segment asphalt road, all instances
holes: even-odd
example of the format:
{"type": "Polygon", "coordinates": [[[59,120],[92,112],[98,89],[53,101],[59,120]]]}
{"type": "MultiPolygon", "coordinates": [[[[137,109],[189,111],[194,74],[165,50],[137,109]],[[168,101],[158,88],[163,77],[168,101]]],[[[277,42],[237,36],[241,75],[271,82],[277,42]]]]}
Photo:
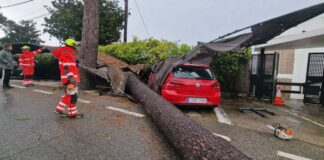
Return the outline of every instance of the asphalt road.
{"type": "Polygon", "coordinates": [[[4,91],[0,89],[0,159],[44,160],[49,159],[57,160],[66,159],[133,159],[178,159],[178,155],[158,131],[147,116],[140,117],[105,108],[108,106],[142,114],[142,110],[136,105],[123,98],[103,97],[95,96],[85,93],[81,93],[80,97],[82,100],[78,103],[79,111],[85,114],[84,119],[70,119],[58,116],[53,111],[63,93],[63,90],[56,90],[46,87],[33,87],[25,89],[17,87],[13,89],[4,91]]]}
{"type": "MultiPolygon", "coordinates": [[[[137,105],[124,98],[118,97],[100,96],[85,92],[81,92],[78,105],[79,111],[85,114],[84,119],[70,119],[57,116],[53,111],[63,93],[62,90],[51,87],[38,86],[27,88],[21,88],[19,84],[15,84],[19,86],[10,90],[4,90],[0,89],[0,159],[24,159],[22,160],[53,159],[57,160],[66,159],[107,159],[111,160],[118,159],[126,160],[139,159],[180,159],[179,156],[167,140],[159,131],[152,122],[149,116],[137,105]]],[[[191,110],[186,114],[218,136],[224,136],[233,145],[253,159],[287,159],[283,157],[299,156],[304,158],[321,160],[324,156],[324,148],[320,146],[314,145],[300,140],[284,141],[278,139],[267,133],[245,128],[217,123],[217,119],[212,110],[199,111],[195,110],[191,110]]]]}

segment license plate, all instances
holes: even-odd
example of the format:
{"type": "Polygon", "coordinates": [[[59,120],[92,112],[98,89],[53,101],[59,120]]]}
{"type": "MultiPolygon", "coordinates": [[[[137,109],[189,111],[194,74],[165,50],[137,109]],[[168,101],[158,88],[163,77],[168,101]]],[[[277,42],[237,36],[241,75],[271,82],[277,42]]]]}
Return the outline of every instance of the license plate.
{"type": "Polygon", "coordinates": [[[187,102],[188,100],[188,103],[207,103],[207,99],[205,98],[188,98],[187,102]]]}

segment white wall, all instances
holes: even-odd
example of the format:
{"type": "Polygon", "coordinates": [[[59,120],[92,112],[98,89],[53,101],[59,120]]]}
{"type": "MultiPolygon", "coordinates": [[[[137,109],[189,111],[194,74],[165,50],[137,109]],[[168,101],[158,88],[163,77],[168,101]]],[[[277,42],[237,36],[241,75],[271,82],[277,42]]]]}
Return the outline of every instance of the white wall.
{"type": "MultiPolygon", "coordinates": [[[[291,75],[292,81],[292,82],[297,83],[303,83],[306,81],[307,65],[308,61],[308,57],[309,53],[322,52],[324,52],[324,48],[310,48],[306,49],[296,49],[295,52],[295,58],[293,74],[291,75]]],[[[305,95],[301,94],[291,94],[290,98],[295,99],[303,99],[305,95]]],[[[291,88],[293,89],[291,90],[297,90],[300,88],[296,86],[291,88]]]]}

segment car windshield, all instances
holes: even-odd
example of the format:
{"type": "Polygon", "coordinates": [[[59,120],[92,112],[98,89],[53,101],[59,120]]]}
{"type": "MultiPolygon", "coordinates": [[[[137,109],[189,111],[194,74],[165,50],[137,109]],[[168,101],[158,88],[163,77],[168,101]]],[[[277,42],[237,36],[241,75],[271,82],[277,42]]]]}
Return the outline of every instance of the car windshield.
{"type": "Polygon", "coordinates": [[[179,66],[173,70],[174,77],[178,78],[195,79],[212,80],[216,79],[214,73],[210,70],[212,69],[200,67],[194,66],[179,66]]]}

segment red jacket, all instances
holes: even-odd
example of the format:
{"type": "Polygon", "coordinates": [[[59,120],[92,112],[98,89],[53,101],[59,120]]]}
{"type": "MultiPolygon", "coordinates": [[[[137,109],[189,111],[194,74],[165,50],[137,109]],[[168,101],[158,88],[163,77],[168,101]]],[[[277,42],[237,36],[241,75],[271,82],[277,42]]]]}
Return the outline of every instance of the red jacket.
{"type": "Polygon", "coordinates": [[[80,77],[78,68],[74,57],[75,53],[75,50],[68,46],[63,46],[65,47],[62,47],[53,51],[53,54],[57,57],[59,61],[59,65],[61,77],[61,82],[64,84],[68,83],[69,77],[75,78],[74,79],[78,84],[80,81],[80,77]]]}
{"type": "Polygon", "coordinates": [[[34,51],[23,50],[22,54],[19,57],[19,66],[23,68],[24,67],[34,67],[34,57],[35,55],[40,53],[43,50],[41,49],[36,49],[38,50],[34,51]]]}

